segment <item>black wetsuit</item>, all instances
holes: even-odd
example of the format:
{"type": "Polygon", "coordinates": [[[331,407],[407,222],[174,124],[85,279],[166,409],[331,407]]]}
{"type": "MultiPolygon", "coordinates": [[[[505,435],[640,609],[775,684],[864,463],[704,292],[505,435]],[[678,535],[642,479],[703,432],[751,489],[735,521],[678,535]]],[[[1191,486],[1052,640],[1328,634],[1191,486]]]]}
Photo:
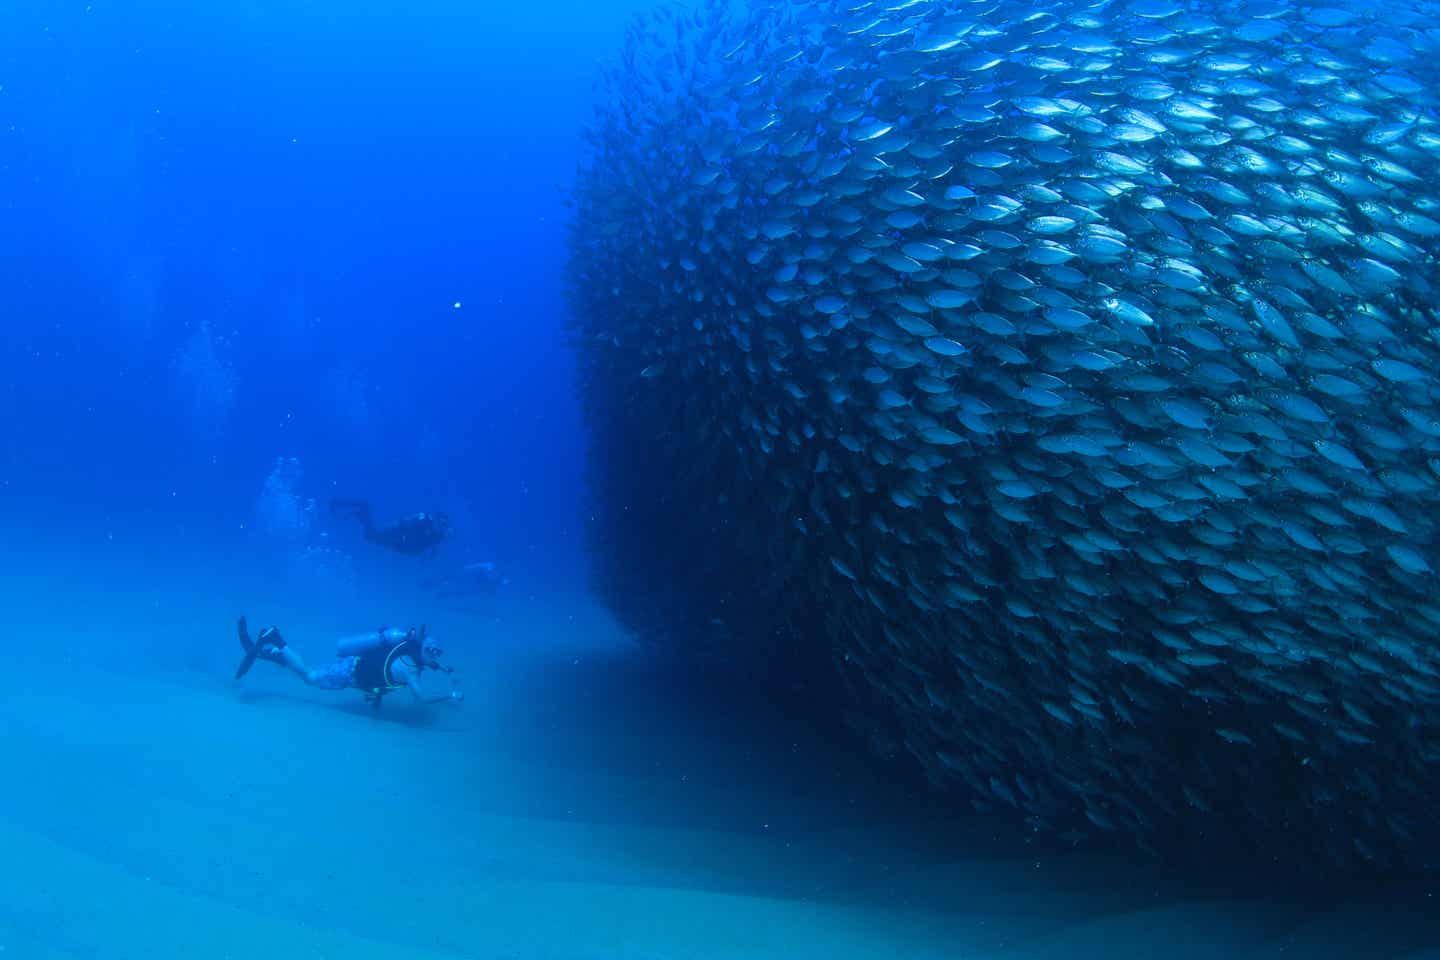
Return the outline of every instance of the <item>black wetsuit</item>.
{"type": "Polygon", "coordinates": [[[449,520],[445,514],[433,513],[418,513],[403,518],[383,527],[376,527],[373,522],[369,504],[362,501],[332,500],[331,508],[333,512],[354,517],[362,523],[363,534],[368,541],[397,552],[408,555],[419,555],[431,552],[444,541],[449,531],[449,520]]]}
{"type": "Polygon", "coordinates": [[[419,642],[411,635],[402,640],[386,642],[358,654],[353,676],[354,686],[370,696],[378,698],[393,690],[405,687],[406,683],[395,677],[393,670],[395,661],[401,657],[409,657],[419,668],[423,661],[419,642]]]}

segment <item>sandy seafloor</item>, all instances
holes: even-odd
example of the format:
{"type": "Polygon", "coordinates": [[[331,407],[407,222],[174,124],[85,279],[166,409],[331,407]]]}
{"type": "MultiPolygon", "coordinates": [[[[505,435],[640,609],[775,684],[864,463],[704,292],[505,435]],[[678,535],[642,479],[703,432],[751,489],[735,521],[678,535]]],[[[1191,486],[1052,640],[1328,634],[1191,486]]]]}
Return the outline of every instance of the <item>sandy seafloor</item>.
{"type": "Polygon", "coordinates": [[[586,598],[527,584],[468,610],[424,600],[406,589],[326,592],[277,578],[236,576],[236,562],[193,537],[188,548],[95,537],[62,549],[11,545],[0,559],[8,674],[0,704],[0,959],[213,960],[441,960],[447,958],[701,960],[738,958],[1052,960],[1064,958],[1327,958],[1440,960],[1440,892],[1329,900],[1292,896],[1250,877],[1183,879],[1141,859],[1026,847],[992,824],[947,823],[888,789],[871,768],[812,733],[776,736],[784,721],[763,707],[738,707],[634,656],[615,626],[586,598]],[[340,631],[362,630],[421,608],[463,673],[467,703],[420,710],[396,698],[376,718],[354,695],[310,691],[265,662],[236,685],[233,615],[280,624],[295,647],[320,660],[340,631]]]}

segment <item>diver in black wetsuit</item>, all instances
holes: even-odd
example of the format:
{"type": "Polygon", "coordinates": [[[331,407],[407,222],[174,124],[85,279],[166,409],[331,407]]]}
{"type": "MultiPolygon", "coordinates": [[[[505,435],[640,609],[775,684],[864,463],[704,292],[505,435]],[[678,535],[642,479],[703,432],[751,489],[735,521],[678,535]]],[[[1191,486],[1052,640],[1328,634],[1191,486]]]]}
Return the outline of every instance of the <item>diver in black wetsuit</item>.
{"type": "Polygon", "coordinates": [[[366,540],[399,553],[412,556],[429,555],[447,538],[450,528],[450,519],[446,513],[418,513],[403,518],[383,527],[375,527],[369,503],[364,501],[344,500],[331,500],[331,512],[361,521],[363,534],[366,540]]]}

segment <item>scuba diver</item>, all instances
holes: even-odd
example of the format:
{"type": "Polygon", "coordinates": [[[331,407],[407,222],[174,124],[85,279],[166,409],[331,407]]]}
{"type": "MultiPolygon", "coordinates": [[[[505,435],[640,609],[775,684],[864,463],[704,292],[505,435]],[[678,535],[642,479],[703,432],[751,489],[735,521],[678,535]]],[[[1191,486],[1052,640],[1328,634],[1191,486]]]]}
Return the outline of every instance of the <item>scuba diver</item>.
{"type": "Polygon", "coordinates": [[[453,670],[439,661],[444,652],[427,636],[425,627],[405,629],[389,628],[341,639],[337,644],[337,659],[322,667],[310,669],[297,652],[290,648],[275,626],[267,627],[252,641],[245,619],[242,615],[238,622],[238,636],[244,655],[235,673],[236,680],[246,675],[257,659],[263,659],[281,666],[296,674],[308,685],[327,690],[359,689],[377,710],[385,694],[406,687],[422,703],[461,702],[464,693],[454,687],[453,670]],[[426,690],[420,679],[426,668],[451,675],[452,689],[444,692],[426,690]]]}
{"type": "Polygon", "coordinates": [[[412,556],[429,555],[446,539],[450,530],[450,520],[446,513],[419,513],[408,516],[382,527],[375,527],[367,501],[331,500],[332,513],[360,520],[365,540],[399,553],[412,556]]]}
{"type": "Polygon", "coordinates": [[[434,591],[441,598],[467,598],[480,595],[490,596],[496,594],[501,587],[508,586],[511,581],[509,577],[502,575],[496,564],[488,560],[464,565],[452,574],[425,580],[420,586],[434,591]]]}

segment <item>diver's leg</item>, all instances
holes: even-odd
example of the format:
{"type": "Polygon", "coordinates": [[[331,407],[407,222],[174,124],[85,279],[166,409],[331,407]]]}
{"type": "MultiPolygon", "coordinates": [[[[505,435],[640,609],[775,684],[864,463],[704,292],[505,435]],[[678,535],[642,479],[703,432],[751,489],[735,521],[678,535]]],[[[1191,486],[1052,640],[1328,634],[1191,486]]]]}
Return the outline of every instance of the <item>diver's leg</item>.
{"type": "Polygon", "coordinates": [[[374,527],[369,503],[365,501],[336,499],[331,501],[331,507],[332,513],[340,514],[357,520],[361,523],[363,534],[367,540],[374,540],[376,532],[374,527]]]}
{"type": "Polygon", "coordinates": [[[278,647],[272,644],[266,646],[262,655],[266,658],[296,674],[308,683],[310,672],[300,654],[288,645],[278,647]]]}
{"type": "Polygon", "coordinates": [[[366,540],[373,542],[377,542],[377,531],[374,525],[369,502],[362,502],[358,504],[357,514],[356,514],[362,525],[362,533],[366,540]]]}
{"type": "Polygon", "coordinates": [[[322,667],[307,671],[303,675],[307,684],[320,689],[333,690],[343,690],[353,685],[355,670],[358,657],[342,657],[322,667]]]}
{"type": "Polygon", "coordinates": [[[287,644],[265,643],[258,656],[285,668],[299,677],[308,685],[323,689],[344,689],[351,685],[357,657],[343,657],[330,664],[314,669],[308,667],[300,654],[292,647],[287,644]]]}

